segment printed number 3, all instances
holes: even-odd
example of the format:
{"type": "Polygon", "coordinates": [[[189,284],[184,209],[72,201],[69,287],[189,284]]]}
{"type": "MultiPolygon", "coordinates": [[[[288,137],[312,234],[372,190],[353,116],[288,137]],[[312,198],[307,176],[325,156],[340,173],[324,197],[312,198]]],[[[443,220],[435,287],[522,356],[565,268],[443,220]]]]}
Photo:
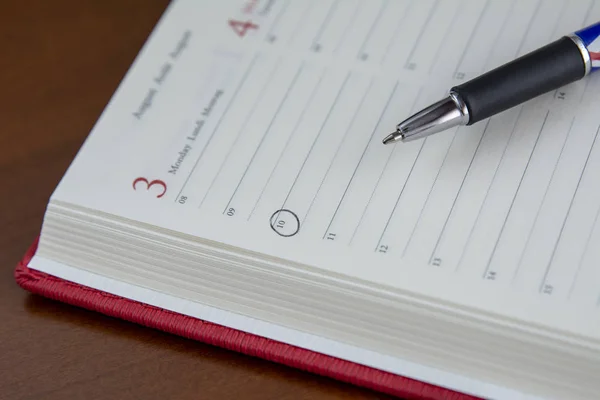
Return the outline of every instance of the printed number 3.
{"type": "Polygon", "coordinates": [[[150,190],[150,188],[156,185],[161,186],[163,189],[162,193],[159,194],[155,197],[160,198],[166,193],[167,189],[166,185],[163,181],[159,180],[154,180],[150,182],[145,178],[141,177],[139,177],[133,181],[133,189],[137,191],[137,189],[136,185],[140,182],[144,182],[146,185],[146,190],[150,190]]]}

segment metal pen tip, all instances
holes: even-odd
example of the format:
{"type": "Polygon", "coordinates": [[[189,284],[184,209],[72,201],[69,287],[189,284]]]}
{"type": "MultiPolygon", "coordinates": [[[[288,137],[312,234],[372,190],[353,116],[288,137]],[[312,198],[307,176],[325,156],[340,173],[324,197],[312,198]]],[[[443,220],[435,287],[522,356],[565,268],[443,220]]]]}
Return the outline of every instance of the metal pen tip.
{"type": "Polygon", "coordinates": [[[463,104],[461,100],[454,94],[452,93],[445,98],[435,103],[420,111],[401,122],[396,127],[396,132],[389,135],[383,140],[383,144],[389,144],[400,141],[404,143],[424,138],[435,133],[443,131],[462,125],[467,125],[469,121],[468,109],[463,104]]]}
{"type": "Polygon", "coordinates": [[[399,138],[398,132],[395,132],[390,134],[383,139],[383,143],[384,145],[391,144],[397,141],[398,136],[399,138]]]}

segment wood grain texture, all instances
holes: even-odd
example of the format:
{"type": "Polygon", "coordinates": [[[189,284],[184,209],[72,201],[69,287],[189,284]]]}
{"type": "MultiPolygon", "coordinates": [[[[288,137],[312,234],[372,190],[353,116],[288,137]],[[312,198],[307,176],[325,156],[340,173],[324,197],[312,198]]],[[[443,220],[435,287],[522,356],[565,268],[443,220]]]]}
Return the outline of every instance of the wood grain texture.
{"type": "Polygon", "coordinates": [[[168,3],[164,0],[2,0],[0,7],[0,82],[2,91],[0,101],[0,399],[194,399],[372,399],[385,397],[355,387],[180,338],[30,295],[14,283],[13,268],[38,234],[47,200],[168,3]]]}

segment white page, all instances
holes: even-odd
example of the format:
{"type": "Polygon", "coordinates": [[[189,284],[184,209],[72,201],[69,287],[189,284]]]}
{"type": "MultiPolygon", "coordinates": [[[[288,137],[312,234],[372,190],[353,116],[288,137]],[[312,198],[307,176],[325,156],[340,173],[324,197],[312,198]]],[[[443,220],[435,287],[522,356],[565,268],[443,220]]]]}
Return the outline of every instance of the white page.
{"type": "Polygon", "coordinates": [[[90,136],[53,198],[182,232],[254,250],[387,287],[412,291],[599,338],[597,300],[600,294],[600,276],[594,267],[596,249],[600,246],[596,215],[600,207],[597,133],[600,122],[596,92],[598,79],[593,77],[548,94],[471,127],[461,127],[415,142],[384,147],[380,141],[402,118],[443,96],[448,88],[600,18],[600,4],[587,0],[566,0],[561,2],[488,0],[308,1],[204,2],[181,0],[174,3],[90,136]],[[171,65],[167,75],[155,81],[166,61],[171,65]],[[254,24],[229,26],[229,18],[254,24]],[[179,46],[176,57],[169,56],[179,46]]]}

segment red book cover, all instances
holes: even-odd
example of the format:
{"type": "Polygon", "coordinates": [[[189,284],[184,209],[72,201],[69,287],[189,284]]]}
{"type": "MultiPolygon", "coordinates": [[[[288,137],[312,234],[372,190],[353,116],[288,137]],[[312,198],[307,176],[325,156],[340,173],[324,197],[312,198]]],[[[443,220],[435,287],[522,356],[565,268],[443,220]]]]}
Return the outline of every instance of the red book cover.
{"type": "Polygon", "coordinates": [[[58,301],[97,312],[141,325],[251,356],[260,358],[281,364],[409,400],[476,400],[474,397],[429,384],[308,350],[219,325],[145,304],[70,282],[29,268],[28,264],[35,253],[37,246],[37,239],[26,253],[15,269],[16,282],[27,291],[58,301]]]}

